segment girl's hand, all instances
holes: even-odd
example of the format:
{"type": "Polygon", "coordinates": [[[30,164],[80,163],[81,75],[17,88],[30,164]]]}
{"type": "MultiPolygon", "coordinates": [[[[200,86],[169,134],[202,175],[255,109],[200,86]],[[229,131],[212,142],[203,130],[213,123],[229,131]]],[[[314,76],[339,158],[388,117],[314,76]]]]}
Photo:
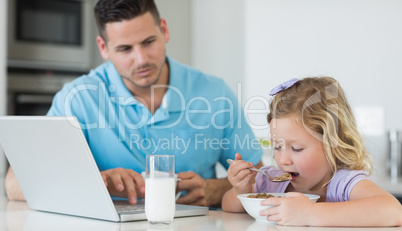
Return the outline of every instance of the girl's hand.
{"type": "Polygon", "coordinates": [[[239,194],[252,192],[252,182],[253,178],[256,174],[257,173],[248,169],[249,167],[253,167],[253,163],[243,161],[241,155],[237,152],[235,156],[235,161],[229,166],[228,173],[228,179],[232,185],[234,190],[239,194]]]}
{"type": "Polygon", "coordinates": [[[305,226],[309,225],[311,210],[315,203],[313,202],[306,196],[301,193],[291,192],[286,194],[285,198],[272,197],[265,200],[261,202],[261,205],[270,205],[275,206],[261,211],[260,212],[260,216],[267,216],[267,221],[275,221],[278,225],[305,226]]]}

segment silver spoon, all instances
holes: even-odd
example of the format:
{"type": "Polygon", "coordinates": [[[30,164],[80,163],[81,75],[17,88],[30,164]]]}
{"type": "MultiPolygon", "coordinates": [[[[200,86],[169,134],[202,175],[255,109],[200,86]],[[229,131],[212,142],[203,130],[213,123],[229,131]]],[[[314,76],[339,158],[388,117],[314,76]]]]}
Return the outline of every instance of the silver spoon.
{"type": "MultiPolygon", "coordinates": [[[[260,173],[267,177],[271,182],[283,182],[291,180],[292,178],[291,174],[287,173],[283,173],[283,175],[279,177],[273,177],[266,173],[266,172],[259,170],[261,169],[255,169],[257,168],[250,167],[249,170],[255,171],[260,173]]],[[[227,161],[230,165],[233,161],[232,159],[227,159],[227,161]]]]}

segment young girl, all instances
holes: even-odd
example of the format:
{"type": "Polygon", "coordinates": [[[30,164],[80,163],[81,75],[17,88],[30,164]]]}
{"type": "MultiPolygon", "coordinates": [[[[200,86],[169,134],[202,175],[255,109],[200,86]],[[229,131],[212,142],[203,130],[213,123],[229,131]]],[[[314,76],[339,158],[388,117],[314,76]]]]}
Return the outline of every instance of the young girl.
{"type": "Polygon", "coordinates": [[[357,130],[354,117],[342,89],[334,79],[328,77],[306,78],[301,80],[293,79],[284,83],[273,89],[270,94],[274,96],[270,105],[270,111],[268,119],[276,163],[280,170],[270,167],[261,168],[271,175],[282,175],[282,171],[289,173],[293,176],[290,182],[279,183],[271,182],[261,174],[250,171],[251,163],[243,161],[240,154],[236,154],[235,160],[228,169],[228,178],[233,187],[223,196],[222,209],[229,212],[241,212],[245,211],[237,197],[238,194],[255,192],[262,193],[287,192],[286,197],[282,198],[270,198],[261,202],[262,205],[274,205],[274,207],[259,211],[261,216],[267,216],[267,221],[274,221],[280,225],[315,226],[398,226],[402,225],[402,207],[396,198],[376,185],[369,177],[372,165],[371,158],[364,148],[362,139],[357,130]],[[316,194],[320,196],[318,203],[311,202],[303,193],[316,194]]]}

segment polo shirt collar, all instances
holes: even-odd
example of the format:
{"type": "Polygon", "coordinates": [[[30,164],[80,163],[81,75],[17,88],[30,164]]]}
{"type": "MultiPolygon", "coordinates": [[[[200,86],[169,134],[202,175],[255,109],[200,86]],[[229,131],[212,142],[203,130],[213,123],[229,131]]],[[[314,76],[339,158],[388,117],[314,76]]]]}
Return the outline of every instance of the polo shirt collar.
{"type": "Polygon", "coordinates": [[[184,76],[184,71],[176,61],[167,56],[167,60],[169,65],[169,88],[165,94],[163,98],[161,107],[171,112],[175,112],[184,111],[185,107],[185,103],[184,86],[183,79],[179,77],[184,76]]]}

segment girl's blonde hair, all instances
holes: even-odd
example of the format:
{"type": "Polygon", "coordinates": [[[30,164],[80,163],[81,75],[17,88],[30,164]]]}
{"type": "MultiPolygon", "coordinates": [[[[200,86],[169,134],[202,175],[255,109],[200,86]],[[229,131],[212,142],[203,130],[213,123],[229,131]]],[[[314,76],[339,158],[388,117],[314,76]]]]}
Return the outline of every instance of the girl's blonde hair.
{"type": "Polygon", "coordinates": [[[364,143],[362,138],[357,129],[356,123],[351,108],[346,99],[344,92],[336,80],[330,77],[312,77],[300,80],[290,87],[278,93],[272,100],[270,104],[270,112],[267,117],[269,124],[273,118],[281,118],[289,116],[296,116],[308,132],[314,137],[322,141],[327,159],[331,166],[334,173],[339,169],[361,170],[365,170],[371,173],[372,164],[372,160],[369,154],[364,147],[364,143]]]}

